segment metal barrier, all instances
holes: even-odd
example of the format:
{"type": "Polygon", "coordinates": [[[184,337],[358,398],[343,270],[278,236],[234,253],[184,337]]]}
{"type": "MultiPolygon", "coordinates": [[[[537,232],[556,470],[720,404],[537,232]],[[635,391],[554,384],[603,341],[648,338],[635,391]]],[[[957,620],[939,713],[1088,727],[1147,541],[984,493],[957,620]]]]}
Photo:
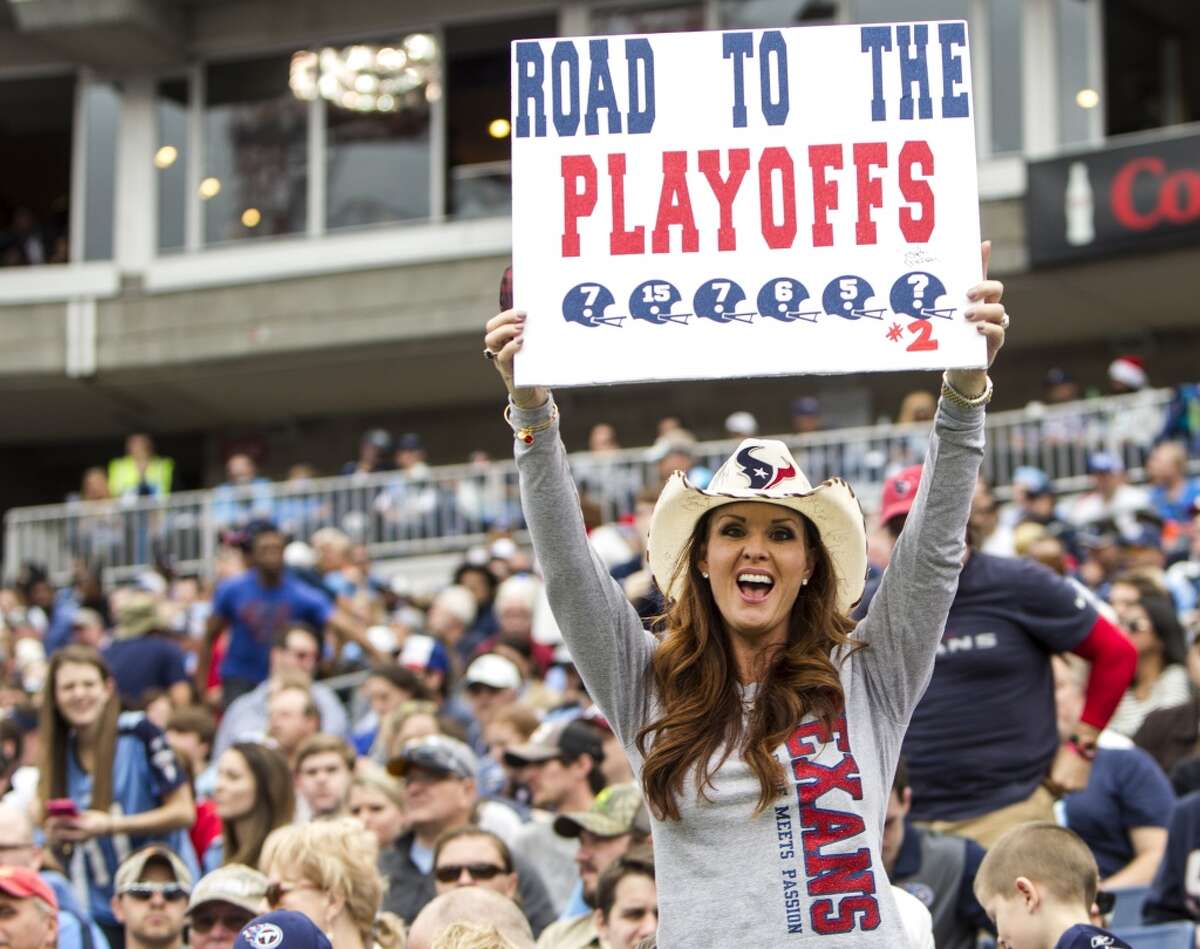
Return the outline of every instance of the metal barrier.
{"type": "MultiPolygon", "coordinates": [[[[412,473],[393,472],[180,492],[167,497],[58,504],[9,510],[5,518],[5,565],[10,576],[29,561],[44,566],[56,582],[67,580],[77,557],[99,565],[116,578],[157,562],[168,561],[181,571],[205,573],[211,570],[221,535],[260,517],[272,518],[293,537],[308,538],[320,527],[335,526],[366,545],[374,559],[463,550],[483,542],[495,530],[523,530],[514,462],[506,460],[484,464],[431,467],[412,473]]],[[[1086,456],[1099,449],[1117,452],[1135,475],[1162,424],[1170,389],[990,414],[984,470],[1002,497],[1016,467],[1029,464],[1045,470],[1060,490],[1073,491],[1086,486],[1086,456]]],[[[910,425],[882,425],[782,437],[813,483],[837,474],[851,483],[868,511],[874,509],[885,476],[923,458],[930,423],[910,425]]],[[[604,455],[573,454],[570,461],[584,497],[596,504],[604,521],[631,513],[640,491],[661,481],[652,449],[625,449],[604,455]]],[[[696,443],[693,465],[712,471],[727,457],[737,440],[696,443]]]]}

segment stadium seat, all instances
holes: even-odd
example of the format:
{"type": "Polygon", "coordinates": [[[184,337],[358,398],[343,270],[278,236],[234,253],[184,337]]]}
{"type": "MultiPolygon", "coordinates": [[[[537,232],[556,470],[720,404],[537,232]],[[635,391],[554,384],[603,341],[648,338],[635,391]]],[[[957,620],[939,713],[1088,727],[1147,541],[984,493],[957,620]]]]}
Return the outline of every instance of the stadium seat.
{"type": "Polygon", "coordinates": [[[1124,940],[1134,949],[1192,949],[1195,945],[1195,926],[1192,922],[1181,921],[1152,926],[1117,928],[1111,930],[1114,935],[1124,940]]]}
{"type": "Polygon", "coordinates": [[[1142,906],[1149,891],[1149,886],[1132,886],[1115,888],[1110,891],[1115,898],[1115,902],[1109,922],[1109,926],[1113,928],[1135,927],[1140,926],[1142,919],[1142,906]]]}

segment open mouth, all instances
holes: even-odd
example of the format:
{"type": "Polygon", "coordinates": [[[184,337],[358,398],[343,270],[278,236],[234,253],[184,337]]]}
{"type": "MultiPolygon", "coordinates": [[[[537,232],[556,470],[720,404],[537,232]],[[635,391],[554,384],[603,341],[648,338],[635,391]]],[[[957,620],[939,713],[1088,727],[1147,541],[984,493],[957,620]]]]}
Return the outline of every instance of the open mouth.
{"type": "Polygon", "coordinates": [[[769,576],[763,573],[751,572],[743,572],[737,576],[737,585],[744,601],[752,603],[759,603],[765,601],[774,587],[774,580],[769,576]]]}

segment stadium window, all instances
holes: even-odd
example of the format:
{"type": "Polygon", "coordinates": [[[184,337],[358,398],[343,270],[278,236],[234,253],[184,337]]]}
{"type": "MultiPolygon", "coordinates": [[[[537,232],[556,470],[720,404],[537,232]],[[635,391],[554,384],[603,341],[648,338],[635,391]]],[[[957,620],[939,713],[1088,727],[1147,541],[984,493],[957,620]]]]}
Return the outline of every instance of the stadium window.
{"type": "Polygon", "coordinates": [[[433,33],[415,32],[410,34],[296,52],[292,59],[291,84],[296,95],[321,99],[326,125],[325,221],[329,230],[425,218],[432,214],[432,115],[442,95],[441,49],[433,33]]]}
{"type": "Polygon", "coordinates": [[[307,227],[308,129],[309,104],[296,97],[289,86],[291,53],[284,53],[233,63],[210,64],[205,70],[204,155],[198,194],[203,207],[205,245],[258,237],[303,233],[307,227]]]}
{"type": "Polygon", "coordinates": [[[1152,7],[1114,0],[1103,5],[1104,29],[1104,103],[1107,132],[1110,136],[1200,120],[1200,63],[1190,52],[1200,40],[1200,6],[1194,3],[1157,4],[1152,7]]]}
{"type": "Polygon", "coordinates": [[[993,154],[1019,153],[1023,150],[1024,135],[1023,80],[1022,4],[1017,2],[992,2],[987,5],[988,13],[989,79],[991,110],[991,142],[993,154]]]}
{"type": "Polygon", "coordinates": [[[1065,145],[1083,144],[1103,137],[1102,123],[1098,120],[1103,114],[1096,59],[1099,51],[1093,49],[1091,21],[1096,12],[1096,5],[1078,0],[1057,0],[1057,46],[1059,126],[1061,143],[1065,145]]]}
{"type": "Polygon", "coordinates": [[[82,93],[83,126],[85,139],[85,159],[86,181],[84,197],[83,240],[83,259],[100,261],[111,260],[114,254],[114,237],[117,139],[120,115],[120,101],[118,90],[110,83],[92,81],[85,83],[82,93]]]}
{"type": "Polygon", "coordinates": [[[76,76],[71,74],[49,77],[0,80],[0,266],[24,266],[68,261],[69,251],[72,140],[76,101],[76,76]]]}
{"type": "Polygon", "coordinates": [[[550,15],[518,19],[457,25],[445,29],[446,83],[446,128],[447,212],[454,217],[465,218],[508,215],[511,209],[510,143],[508,121],[510,110],[510,43],[517,39],[545,38],[557,35],[557,17],[550,15]]]}
{"type": "Polygon", "coordinates": [[[187,180],[189,84],[185,78],[175,78],[158,82],[156,94],[157,137],[153,161],[156,170],[158,197],[158,246],[160,251],[172,252],[184,249],[186,241],[185,230],[187,195],[187,180]]]}

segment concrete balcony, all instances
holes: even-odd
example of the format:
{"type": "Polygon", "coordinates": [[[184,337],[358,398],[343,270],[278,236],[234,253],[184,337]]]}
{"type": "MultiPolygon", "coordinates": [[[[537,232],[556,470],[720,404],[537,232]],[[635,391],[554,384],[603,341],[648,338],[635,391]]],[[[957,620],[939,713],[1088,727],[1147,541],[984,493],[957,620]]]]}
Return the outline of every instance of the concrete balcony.
{"type": "Polygon", "coordinates": [[[10,0],[9,7],[16,31],[40,44],[64,61],[93,67],[126,69],[164,66],[177,63],[184,54],[185,44],[184,17],[180,6],[155,0],[10,0]]]}

